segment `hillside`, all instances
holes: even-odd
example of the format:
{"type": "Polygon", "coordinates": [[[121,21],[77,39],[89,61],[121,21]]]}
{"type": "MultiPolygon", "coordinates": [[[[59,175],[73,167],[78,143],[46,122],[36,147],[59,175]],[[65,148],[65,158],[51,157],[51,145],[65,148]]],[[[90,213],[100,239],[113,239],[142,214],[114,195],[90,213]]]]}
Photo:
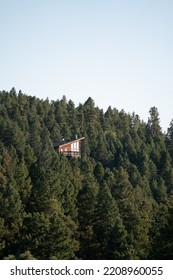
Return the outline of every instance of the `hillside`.
{"type": "Polygon", "coordinates": [[[105,112],[97,107],[91,97],[84,103],[76,107],[71,100],[67,101],[65,96],[55,101],[43,100],[26,95],[21,92],[17,93],[13,87],[10,92],[0,91],[0,259],[173,259],[173,121],[170,126],[166,135],[162,133],[159,120],[159,113],[156,107],[152,107],[149,112],[149,120],[145,124],[136,113],[131,115],[110,107],[105,112]],[[86,138],[82,143],[82,158],[68,158],[55,152],[53,143],[65,139],[73,139],[77,136],[86,138]]]}

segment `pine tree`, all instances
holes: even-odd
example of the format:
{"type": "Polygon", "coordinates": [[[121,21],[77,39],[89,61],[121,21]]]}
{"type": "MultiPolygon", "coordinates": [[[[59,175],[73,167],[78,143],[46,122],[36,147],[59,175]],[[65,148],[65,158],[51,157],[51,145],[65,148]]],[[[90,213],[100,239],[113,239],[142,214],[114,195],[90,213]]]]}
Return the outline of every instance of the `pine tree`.
{"type": "Polygon", "coordinates": [[[80,258],[85,259],[94,259],[93,252],[97,247],[97,244],[95,244],[94,237],[94,214],[96,207],[97,201],[98,185],[91,173],[92,167],[89,163],[85,162],[84,162],[82,167],[84,179],[82,183],[82,187],[79,193],[77,199],[78,215],[79,231],[78,229],[79,237],[80,249],[77,256],[80,258]],[[88,176],[84,175],[88,174],[88,176]]]}
{"type": "Polygon", "coordinates": [[[97,251],[95,253],[97,259],[106,259],[117,258],[122,259],[128,256],[127,248],[126,235],[125,228],[123,227],[118,208],[116,203],[112,196],[110,191],[105,181],[104,180],[99,189],[98,195],[97,197],[98,201],[95,213],[95,218],[94,227],[96,238],[98,245],[97,251]]]}

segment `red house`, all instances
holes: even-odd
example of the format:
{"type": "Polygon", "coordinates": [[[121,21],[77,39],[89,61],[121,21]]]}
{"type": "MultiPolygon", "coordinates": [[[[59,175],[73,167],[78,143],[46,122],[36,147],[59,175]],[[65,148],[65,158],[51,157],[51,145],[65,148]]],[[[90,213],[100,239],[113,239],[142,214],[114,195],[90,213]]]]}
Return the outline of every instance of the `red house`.
{"type": "Polygon", "coordinates": [[[77,158],[81,156],[81,144],[80,142],[86,138],[84,137],[76,139],[72,140],[70,140],[64,141],[66,140],[58,141],[58,142],[54,144],[54,149],[58,152],[64,154],[66,156],[73,157],[77,158]]]}

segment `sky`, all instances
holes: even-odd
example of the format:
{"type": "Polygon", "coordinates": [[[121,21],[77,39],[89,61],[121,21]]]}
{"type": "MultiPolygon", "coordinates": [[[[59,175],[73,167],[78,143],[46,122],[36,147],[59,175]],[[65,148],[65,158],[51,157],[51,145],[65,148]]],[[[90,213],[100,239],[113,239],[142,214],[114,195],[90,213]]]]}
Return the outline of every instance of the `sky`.
{"type": "Polygon", "coordinates": [[[173,117],[173,0],[167,0],[0,0],[0,91],[5,90],[9,91],[13,86],[18,91],[43,99],[55,100],[61,99],[63,95],[72,100],[77,107],[79,103],[84,103],[90,95],[98,107],[106,111],[109,106],[130,113],[134,112],[140,116],[141,120],[148,121],[149,111],[152,106],[158,107],[163,131],[166,131],[173,117]]]}

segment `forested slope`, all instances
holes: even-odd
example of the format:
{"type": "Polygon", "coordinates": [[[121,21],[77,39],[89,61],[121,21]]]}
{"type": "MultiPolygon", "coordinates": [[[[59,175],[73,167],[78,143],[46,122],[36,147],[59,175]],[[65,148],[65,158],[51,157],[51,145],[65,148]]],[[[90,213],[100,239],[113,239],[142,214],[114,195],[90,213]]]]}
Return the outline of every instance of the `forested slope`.
{"type": "Polygon", "coordinates": [[[72,101],[67,101],[65,97],[57,101],[42,100],[26,95],[21,92],[17,93],[14,88],[10,92],[0,91],[0,259],[173,259],[173,123],[170,124],[167,134],[163,134],[159,122],[159,112],[154,106],[150,109],[148,123],[142,122],[137,114],[129,114],[110,107],[105,112],[94,105],[94,101],[90,98],[84,103],[76,107],[72,101]],[[86,138],[83,142],[81,159],[68,158],[55,152],[53,146],[54,141],[65,139],[73,139],[76,135],[86,138]]]}

